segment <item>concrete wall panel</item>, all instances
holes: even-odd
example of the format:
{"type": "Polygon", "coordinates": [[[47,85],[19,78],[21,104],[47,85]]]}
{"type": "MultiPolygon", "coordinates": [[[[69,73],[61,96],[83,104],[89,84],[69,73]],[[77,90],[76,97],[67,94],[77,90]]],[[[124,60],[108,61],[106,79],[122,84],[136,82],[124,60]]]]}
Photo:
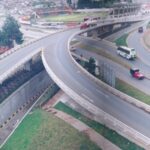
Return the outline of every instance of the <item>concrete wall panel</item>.
{"type": "Polygon", "coordinates": [[[42,90],[43,88],[47,86],[51,83],[53,82],[50,78],[45,71],[43,71],[37,75],[29,81],[20,87],[20,88],[7,98],[4,102],[0,104],[0,124],[4,123],[5,120],[9,117],[26,102],[38,92],[42,90]]]}

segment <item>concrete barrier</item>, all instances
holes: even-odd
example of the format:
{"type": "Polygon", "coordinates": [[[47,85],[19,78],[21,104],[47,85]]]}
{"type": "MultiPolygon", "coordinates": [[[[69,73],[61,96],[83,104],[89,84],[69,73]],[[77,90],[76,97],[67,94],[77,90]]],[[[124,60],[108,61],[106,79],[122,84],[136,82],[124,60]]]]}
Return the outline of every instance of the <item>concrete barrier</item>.
{"type": "MultiPolygon", "coordinates": [[[[115,95],[119,97],[123,100],[129,103],[134,105],[139,108],[142,109],[147,112],[150,113],[150,105],[146,104],[143,102],[141,102],[141,101],[134,98],[126,94],[123,94],[125,93],[118,91],[120,90],[115,89],[107,84],[98,79],[91,74],[89,72],[76,62],[72,56],[72,55],[69,49],[71,40],[76,34],[77,34],[79,33],[75,33],[74,36],[73,34],[71,38],[70,36],[70,40],[68,42],[68,48],[70,56],[75,64],[79,67],[81,71],[85,74],[96,83],[108,91],[115,95]]],[[[73,55],[75,55],[74,53],[73,55]]]]}
{"type": "Polygon", "coordinates": [[[26,102],[34,95],[44,88],[45,87],[49,85],[49,84],[53,82],[49,77],[47,73],[44,71],[42,71],[42,72],[38,74],[30,80],[24,84],[12,94],[0,104],[0,125],[1,125],[17,110],[26,102]],[[38,82],[38,86],[36,86],[37,84],[38,82]]]}
{"type": "Polygon", "coordinates": [[[119,133],[125,137],[129,139],[135,143],[143,147],[148,150],[147,148],[150,146],[150,138],[147,137],[130,127],[126,125],[112,116],[105,112],[99,108],[95,106],[79,95],[61,81],[53,72],[49,67],[45,59],[44,54],[42,51],[42,60],[45,67],[48,73],[51,77],[63,91],[83,107],[93,114],[95,115],[95,120],[96,120],[109,127],[119,133]],[[143,142],[140,142],[141,141],[143,142]]]}
{"type": "MultiPolygon", "coordinates": [[[[104,113],[100,112],[104,115],[101,115],[104,117],[103,120],[105,120],[103,123],[107,124],[107,126],[109,125],[109,127],[113,129],[122,135],[126,137],[132,141],[133,141],[137,144],[138,144],[147,149],[149,149],[150,143],[150,138],[147,137],[143,135],[137,131],[129,127],[113,117],[108,114],[106,115],[106,113],[102,112],[104,113]],[[114,125],[116,124],[118,125],[114,128],[111,124],[108,124],[105,119],[104,119],[107,115],[113,123],[114,125]],[[119,131],[116,127],[118,126],[119,128],[124,129],[119,131]],[[127,130],[127,132],[121,132],[124,131],[127,130]],[[126,134],[129,133],[130,133],[130,135],[126,134]],[[140,142],[141,141],[143,142],[140,142]]],[[[76,62],[72,56],[70,51],[69,50],[71,40],[77,33],[71,36],[68,42],[68,50],[69,54],[73,61],[75,65],[79,66],[78,67],[82,72],[96,83],[108,91],[117,96],[121,98],[121,100],[123,100],[129,103],[134,105],[139,108],[142,109],[147,112],[150,113],[150,106],[136,99],[121,92],[115,89],[98,79],[92,75],[80,65],[76,62]]],[[[93,109],[91,112],[96,110],[93,109]]]]}

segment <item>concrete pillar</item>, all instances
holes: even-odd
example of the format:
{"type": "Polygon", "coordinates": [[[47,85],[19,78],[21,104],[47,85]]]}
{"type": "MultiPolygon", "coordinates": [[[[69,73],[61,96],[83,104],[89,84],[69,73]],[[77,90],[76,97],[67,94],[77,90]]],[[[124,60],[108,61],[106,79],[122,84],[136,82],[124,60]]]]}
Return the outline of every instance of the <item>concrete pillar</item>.
{"type": "Polygon", "coordinates": [[[110,26],[106,26],[108,27],[108,31],[112,31],[113,29],[113,25],[108,25],[110,26]]]}
{"type": "Polygon", "coordinates": [[[23,65],[23,69],[27,70],[28,71],[32,70],[31,69],[32,61],[32,59],[30,60],[26,63],[23,65]]]}
{"type": "Polygon", "coordinates": [[[92,32],[90,31],[87,32],[87,37],[91,37],[92,36],[92,32]]]}
{"type": "Polygon", "coordinates": [[[95,40],[98,36],[98,31],[96,30],[92,30],[92,36],[95,40]]]}
{"type": "Polygon", "coordinates": [[[33,64],[41,60],[41,52],[37,54],[32,57],[32,62],[33,64]]]}

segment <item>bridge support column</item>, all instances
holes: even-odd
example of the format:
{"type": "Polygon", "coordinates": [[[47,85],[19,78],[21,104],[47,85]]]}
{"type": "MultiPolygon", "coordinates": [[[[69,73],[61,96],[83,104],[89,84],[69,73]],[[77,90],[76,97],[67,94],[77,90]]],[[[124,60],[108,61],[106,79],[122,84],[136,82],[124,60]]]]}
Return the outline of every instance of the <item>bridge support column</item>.
{"type": "Polygon", "coordinates": [[[29,71],[31,70],[32,60],[33,59],[30,60],[26,63],[23,65],[23,69],[29,71]]]}
{"type": "Polygon", "coordinates": [[[88,31],[87,33],[87,37],[91,37],[92,35],[92,31],[88,31]]]}

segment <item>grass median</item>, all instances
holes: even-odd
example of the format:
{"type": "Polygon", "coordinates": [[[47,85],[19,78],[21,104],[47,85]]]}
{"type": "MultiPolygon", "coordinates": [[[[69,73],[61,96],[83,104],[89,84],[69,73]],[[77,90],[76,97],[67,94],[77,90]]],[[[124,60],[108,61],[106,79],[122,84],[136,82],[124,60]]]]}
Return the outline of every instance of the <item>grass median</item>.
{"type": "Polygon", "coordinates": [[[36,109],[30,114],[26,117],[17,129],[16,131],[11,137],[1,150],[51,150],[99,150],[101,149],[97,146],[92,142],[91,142],[87,136],[79,132],[68,124],[61,120],[61,119],[57,118],[53,115],[40,109],[36,109]]]}
{"type": "Polygon", "coordinates": [[[128,46],[127,43],[127,39],[129,34],[124,34],[124,35],[115,40],[116,45],[119,46],[128,46]]]}
{"type": "Polygon", "coordinates": [[[79,13],[65,14],[61,15],[63,14],[55,16],[49,16],[44,18],[45,20],[55,22],[61,21],[62,22],[79,22],[84,21],[82,20],[86,17],[95,17],[95,16],[99,17],[103,17],[103,18],[108,14],[105,12],[100,12],[96,13],[79,13]]]}
{"type": "Polygon", "coordinates": [[[78,47],[85,50],[92,52],[93,52],[102,56],[119,64],[123,66],[124,67],[129,69],[130,67],[128,64],[122,61],[116,57],[112,55],[108,52],[105,50],[99,48],[99,49],[92,46],[83,44],[79,44],[78,47]]]}
{"type": "Polygon", "coordinates": [[[142,102],[146,103],[146,104],[150,105],[150,95],[147,94],[143,92],[129,84],[122,80],[118,78],[116,78],[116,89],[126,94],[139,100],[142,102]]]}
{"type": "Polygon", "coordinates": [[[104,125],[99,123],[84,116],[78,112],[65,105],[64,103],[60,102],[54,107],[57,109],[69,114],[70,115],[77,119],[78,119],[86,124],[100,134],[122,149],[123,150],[144,150],[144,149],[135,144],[131,142],[127,139],[120,135],[116,132],[115,131],[110,129],[104,125]]]}

